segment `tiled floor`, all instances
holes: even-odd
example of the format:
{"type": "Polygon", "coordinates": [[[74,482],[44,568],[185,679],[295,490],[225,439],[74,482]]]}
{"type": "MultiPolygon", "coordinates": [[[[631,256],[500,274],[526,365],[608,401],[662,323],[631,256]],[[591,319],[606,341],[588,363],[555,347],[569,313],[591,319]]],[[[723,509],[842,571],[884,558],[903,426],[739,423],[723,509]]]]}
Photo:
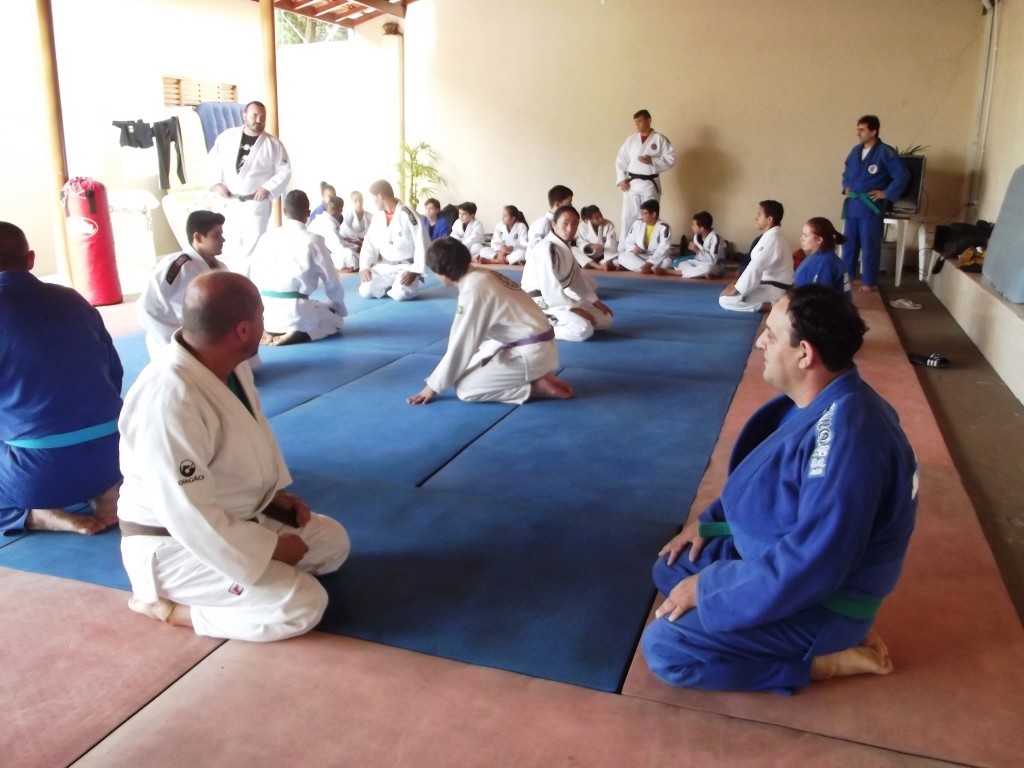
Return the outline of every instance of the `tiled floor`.
{"type": "MultiPolygon", "coordinates": [[[[898,667],[890,677],[840,680],[813,687],[794,696],[700,693],[670,689],[652,678],[637,658],[622,695],[606,694],[320,633],[273,645],[214,642],[134,616],[124,607],[124,592],[0,569],[4,597],[0,635],[8,653],[0,689],[0,708],[9,715],[0,743],[3,764],[22,766],[85,765],[206,765],[527,766],[794,765],[879,766],[946,764],[1019,765],[1024,746],[1020,725],[1024,691],[1024,637],[952,462],[877,295],[856,297],[872,329],[859,363],[864,376],[896,406],[922,463],[920,520],[900,587],[883,608],[878,624],[898,667]]],[[[714,497],[721,484],[732,439],[754,408],[772,394],[760,378],[760,353],[753,352],[700,490],[697,505],[714,497]]]]}

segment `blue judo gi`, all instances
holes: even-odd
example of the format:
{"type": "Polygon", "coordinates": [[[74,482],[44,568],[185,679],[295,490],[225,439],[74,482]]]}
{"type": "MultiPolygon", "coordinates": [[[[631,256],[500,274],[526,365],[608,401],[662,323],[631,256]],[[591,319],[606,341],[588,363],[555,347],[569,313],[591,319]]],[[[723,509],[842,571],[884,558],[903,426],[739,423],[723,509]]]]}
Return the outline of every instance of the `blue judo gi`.
{"type": "Polygon", "coordinates": [[[848,239],[842,249],[842,257],[851,279],[855,278],[858,251],[861,257],[862,283],[867,286],[877,286],[886,206],[902,194],[909,180],[909,172],[894,148],[878,140],[871,148],[865,158],[861,159],[862,144],[855,145],[846,159],[842,180],[843,189],[850,192],[844,203],[844,234],[848,239]],[[866,193],[876,189],[884,190],[885,200],[871,201],[866,193]]]}
{"type": "Polygon", "coordinates": [[[823,251],[814,252],[805,258],[795,272],[793,283],[794,288],[811,283],[815,283],[831,287],[843,294],[848,298],[852,298],[850,279],[843,262],[834,251],[823,251]]]}
{"type": "Polygon", "coordinates": [[[715,690],[772,690],[785,693],[809,684],[812,658],[856,646],[865,638],[882,598],[891,592],[899,577],[914,522],[917,503],[916,460],[893,409],[862,380],[855,367],[830,383],[806,408],[798,409],[785,395],[771,401],[756,412],[737,439],[722,495],[700,515],[701,535],[709,537],[696,563],[690,563],[688,547],[670,568],[662,557],[654,565],[654,583],[664,595],[687,577],[697,572],[697,606],[672,622],[663,617],[652,622],[645,631],[641,643],[652,672],[673,685],[715,690]]]}
{"type": "Polygon", "coordinates": [[[25,270],[0,271],[0,413],[0,533],[23,530],[29,508],[63,508],[82,503],[101,494],[119,481],[117,420],[121,407],[122,364],[98,312],[78,293],[68,288],[44,283],[25,270]]]}

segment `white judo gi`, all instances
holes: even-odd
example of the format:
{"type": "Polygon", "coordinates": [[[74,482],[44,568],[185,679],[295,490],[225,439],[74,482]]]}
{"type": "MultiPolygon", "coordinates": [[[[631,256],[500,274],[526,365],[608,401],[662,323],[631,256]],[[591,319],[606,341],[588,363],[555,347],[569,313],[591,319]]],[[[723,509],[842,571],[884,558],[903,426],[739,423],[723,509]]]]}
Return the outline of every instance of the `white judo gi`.
{"type": "MultiPolygon", "coordinates": [[[[657,131],[652,131],[645,142],[639,133],[634,133],[627,138],[616,154],[616,186],[629,179],[630,174],[645,176],[656,176],[672,168],[676,161],[675,151],[668,139],[657,131]],[[642,163],[638,159],[642,155],[649,155],[653,164],[642,163]]],[[[640,205],[648,199],[660,200],[661,194],[660,180],[634,178],[630,181],[629,190],[623,193],[622,226],[620,231],[626,232],[639,215],[640,205]]]]}
{"type": "Polygon", "coordinates": [[[181,326],[182,302],[186,288],[194,278],[214,268],[225,268],[218,260],[215,267],[210,267],[204,259],[190,247],[186,249],[166,256],[159,261],[136,302],[136,311],[142,328],[146,334],[145,340],[150,359],[154,359],[159,351],[169,343],[172,335],[181,326]]]}
{"type": "Polygon", "coordinates": [[[604,245],[602,263],[617,262],[618,250],[618,242],[614,225],[607,219],[603,219],[596,228],[588,221],[581,221],[577,233],[577,242],[585,258],[580,266],[584,266],[593,260],[588,254],[587,245],[604,245]]]}
{"type": "Polygon", "coordinates": [[[517,264],[522,262],[525,258],[528,239],[528,226],[522,222],[515,222],[510,230],[503,221],[499,221],[496,226],[489,245],[482,248],[480,252],[481,257],[491,259],[495,257],[497,247],[503,244],[512,250],[506,255],[508,264],[517,264]]]}
{"type": "Polygon", "coordinates": [[[353,271],[358,269],[358,249],[342,240],[340,232],[341,224],[336,218],[325,211],[312,220],[306,228],[309,232],[323,237],[333,263],[336,270],[348,269],[353,271]]]}
{"type": "Polygon", "coordinates": [[[783,296],[788,288],[792,286],[794,274],[791,248],[781,233],[780,227],[776,226],[765,232],[751,252],[751,261],[734,285],[739,294],[732,296],[719,296],[720,307],[731,310],[755,312],[760,310],[763,303],[775,303],[783,296]]]}
{"type": "Polygon", "coordinates": [[[340,234],[344,241],[362,241],[368,232],[374,217],[369,211],[364,210],[361,218],[356,218],[354,211],[344,213],[340,234]]]}
{"type": "Polygon", "coordinates": [[[299,635],[316,626],[327,606],[327,593],[311,574],[322,574],[337,570],[347,557],[350,544],[344,528],[329,517],[313,513],[308,524],[296,530],[261,514],[277,492],[292,481],[275,438],[263,414],[248,363],[241,364],[234,372],[252,410],[182,345],[178,333],[130,389],[119,421],[121,470],[124,476],[118,507],[120,520],[166,530],[170,535],[124,535],[121,544],[122,558],[136,597],[148,603],[162,597],[189,607],[196,634],[264,642],[299,635]],[[280,531],[299,535],[310,548],[295,567],[271,559],[280,531]]]}
{"type": "Polygon", "coordinates": [[[359,283],[359,295],[365,298],[382,298],[385,294],[398,301],[415,298],[420,288],[425,270],[425,254],[428,243],[426,228],[413,210],[399,202],[389,223],[383,211],[372,219],[360,252],[360,270],[372,269],[372,279],[359,283]],[[401,276],[408,272],[415,274],[418,278],[406,286],[401,283],[401,276]]]}
{"type": "Polygon", "coordinates": [[[668,269],[673,265],[670,251],[672,244],[672,236],[670,226],[664,220],[657,220],[649,241],[645,248],[644,239],[647,224],[638,219],[630,227],[620,246],[618,257],[619,265],[633,271],[639,272],[645,263],[649,263],[653,267],[668,269]],[[633,253],[632,248],[641,248],[642,254],[633,253]]]}
{"type": "Polygon", "coordinates": [[[454,385],[458,397],[464,401],[523,403],[529,398],[532,383],[558,367],[557,346],[553,338],[543,339],[552,332],[551,323],[534,301],[516,284],[498,272],[472,267],[458,282],[458,304],[445,356],[426,380],[427,386],[439,393],[454,385]]]}
{"type": "Polygon", "coordinates": [[[567,244],[552,231],[541,242],[529,249],[524,267],[521,286],[530,295],[551,321],[558,339],[566,341],[583,341],[591,337],[594,331],[610,328],[614,315],[595,306],[598,297],[591,281],[586,278],[573,253],[575,242],[567,244]],[[593,323],[577,313],[573,309],[583,310],[593,318],[593,323]]]}
{"type": "Polygon", "coordinates": [[[464,225],[462,221],[458,219],[453,224],[451,235],[454,239],[459,240],[470,252],[471,256],[477,256],[481,254],[486,234],[483,225],[479,220],[474,218],[469,223],[464,225]]]}
{"type": "Polygon", "coordinates": [[[210,153],[208,167],[209,187],[222,182],[232,194],[222,211],[226,219],[224,227],[225,243],[222,259],[235,271],[245,273],[249,256],[258,239],[266,230],[269,222],[273,198],[284,193],[291,176],[292,170],[285,147],[279,139],[266,133],[258,136],[240,170],[235,169],[243,131],[240,126],[225,130],[218,136],[210,153]],[[271,194],[266,200],[260,201],[239,199],[252,196],[262,186],[271,194]]]}
{"type": "Polygon", "coordinates": [[[725,242],[713,229],[706,237],[696,235],[693,242],[698,245],[699,250],[690,258],[679,263],[678,270],[682,278],[720,277],[724,274],[725,242]]]}
{"type": "Polygon", "coordinates": [[[314,341],[339,332],[347,312],[344,301],[344,289],[330,258],[330,254],[321,236],[308,231],[303,222],[286,219],[279,229],[269,231],[260,238],[252,255],[250,265],[250,278],[260,290],[264,306],[264,322],[267,333],[280,334],[296,331],[304,332],[314,341]],[[309,298],[322,282],[328,303],[309,298]]]}
{"type": "Polygon", "coordinates": [[[554,219],[554,211],[549,211],[543,216],[531,223],[528,230],[528,237],[527,248],[532,247],[541,241],[552,231],[554,219]]]}

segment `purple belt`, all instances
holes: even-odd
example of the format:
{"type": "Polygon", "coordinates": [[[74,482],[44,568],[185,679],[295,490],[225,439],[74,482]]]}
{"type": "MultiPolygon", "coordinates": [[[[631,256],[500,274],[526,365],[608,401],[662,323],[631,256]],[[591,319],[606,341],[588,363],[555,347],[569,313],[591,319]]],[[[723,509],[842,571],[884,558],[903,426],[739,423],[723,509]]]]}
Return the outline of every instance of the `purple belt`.
{"type": "Polygon", "coordinates": [[[504,343],[492,354],[483,360],[480,365],[484,368],[497,354],[506,349],[553,340],[555,336],[554,330],[549,328],[547,331],[530,336],[516,341],[504,343]]]}

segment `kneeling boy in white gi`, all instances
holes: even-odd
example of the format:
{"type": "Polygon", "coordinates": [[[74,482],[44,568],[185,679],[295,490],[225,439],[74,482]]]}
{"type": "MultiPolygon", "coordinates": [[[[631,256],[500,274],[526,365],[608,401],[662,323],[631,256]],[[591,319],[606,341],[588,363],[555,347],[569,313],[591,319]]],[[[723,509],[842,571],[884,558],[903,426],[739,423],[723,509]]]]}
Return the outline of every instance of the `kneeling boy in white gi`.
{"type": "Polygon", "coordinates": [[[458,303],[446,353],[420,392],[406,399],[411,404],[427,404],[438,394],[454,384],[458,398],[468,402],[495,402],[522,403],[530,399],[549,398],[566,399],[573,396],[572,388],[553,374],[558,362],[555,334],[546,316],[520,287],[498,272],[473,267],[471,254],[463,244],[452,238],[443,238],[433,243],[427,251],[427,263],[443,283],[458,287],[458,303]]]}
{"type": "Polygon", "coordinates": [[[132,610],[174,625],[193,627],[197,635],[265,642],[300,635],[316,626],[327,605],[327,593],[312,575],[336,571],[348,556],[350,545],[345,529],[329,517],[313,513],[299,498],[282,490],[293,482],[266,418],[247,361],[258,348],[263,331],[263,307],[256,286],[241,275],[220,270],[196,277],[184,296],[182,328],[153,363],[146,367],[127,395],[119,422],[121,470],[125,478],[118,507],[122,536],[122,558],[134,591],[128,605],[132,610]]]}
{"type": "Polygon", "coordinates": [[[323,237],[335,268],[340,273],[351,273],[356,271],[358,267],[358,256],[359,246],[354,246],[351,240],[346,241],[341,238],[341,228],[344,218],[344,199],[336,195],[329,198],[324,211],[312,219],[307,225],[307,230],[311,233],[319,235],[323,237]]]}
{"type": "Polygon", "coordinates": [[[784,213],[782,204],[774,200],[763,200],[759,204],[754,220],[755,226],[762,234],[750,252],[750,262],[738,279],[720,292],[719,303],[722,308],[735,311],[768,311],[792,287],[794,272],[790,246],[782,234],[780,226],[784,213]]]}
{"type": "Polygon", "coordinates": [[[663,275],[671,267],[672,261],[670,254],[671,242],[671,230],[667,222],[659,220],[660,206],[659,201],[651,199],[642,203],[640,207],[640,218],[631,225],[622,242],[618,258],[619,266],[632,271],[647,274],[663,275]]]}
{"type": "Polygon", "coordinates": [[[724,275],[726,250],[725,242],[713,228],[713,217],[708,211],[701,211],[694,215],[692,222],[693,240],[686,248],[691,253],[678,260],[676,267],[682,278],[717,278],[724,275]]]}
{"type": "Polygon", "coordinates": [[[264,317],[265,331],[263,343],[276,346],[315,341],[337,333],[341,330],[347,312],[344,301],[344,289],[334,268],[323,238],[308,231],[304,223],[309,215],[309,199],[302,190],[293,190],[286,195],[284,206],[285,220],[280,228],[268,231],[260,238],[251,257],[250,276],[264,298],[264,317]],[[310,298],[321,282],[329,302],[323,302],[310,298]]]}
{"type": "Polygon", "coordinates": [[[573,206],[564,206],[555,211],[552,231],[528,251],[522,278],[522,288],[530,295],[549,318],[554,326],[556,338],[566,341],[583,341],[590,338],[596,330],[604,330],[612,326],[613,312],[599,300],[592,280],[586,277],[579,265],[575,237],[580,218],[573,206]]]}

